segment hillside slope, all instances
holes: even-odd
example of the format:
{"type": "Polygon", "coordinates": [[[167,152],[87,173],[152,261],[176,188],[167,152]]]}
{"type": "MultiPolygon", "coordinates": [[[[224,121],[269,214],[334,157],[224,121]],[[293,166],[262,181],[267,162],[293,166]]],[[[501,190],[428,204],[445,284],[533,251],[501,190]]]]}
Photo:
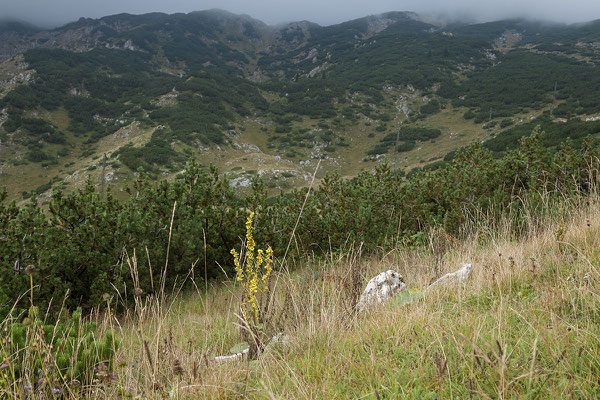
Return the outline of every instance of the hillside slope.
{"type": "Polygon", "coordinates": [[[413,13],[391,12],[324,27],[304,21],[273,27],[249,17],[215,10],[182,14],[115,15],[97,19],[83,19],[48,32],[8,21],[0,24],[0,144],[0,180],[9,190],[10,198],[21,201],[35,195],[47,198],[54,189],[70,191],[81,187],[88,178],[98,185],[109,185],[119,192],[135,180],[136,170],[141,167],[154,179],[174,177],[191,157],[206,166],[214,164],[231,177],[231,184],[243,191],[254,175],[263,177],[272,194],[306,185],[320,159],[318,178],[333,170],[349,177],[387,161],[407,173],[416,168],[437,168],[452,158],[453,151],[471,142],[494,140],[494,151],[502,152],[535,121],[554,133],[552,147],[572,136],[577,147],[583,135],[599,136],[596,121],[600,116],[600,26],[597,21],[581,25],[540,24],[522,20],[499,21],[487,24],[440,26],[429,24],[413,13]],[[403,127],[411,128],[410,134],[397,133],[403,127]],[[568,130],[558,126],[569,119],[568,130]]]}
{"type": "Polygon", "coordinates": [[[446,236],[449,244],[441,254],[434,248],[399,248],[381,256],[362,258],[356,247],[324,260],[310,260],[298,272],[283,272],[275,278],[277,291],[268,334],[284,332],[288,340],[273,346],[257,360],[216,363],[212,357],[229,353],[241,339],[238,322],[240,287],[233,282],[211,288],[207,294],[178,298],[166,310],[150,299],[140,303],[130,321],[121,323],[120,333],[123,346],[118,358],[122,363],[113,382],[102,387],[100,394],[110,398],[116,391],[155,398],[165,395],[187,398],[207,397],[214,398],[365,398],[374,399],[411,398],[548,398],[552,397],[597,398],[600,381],[600,324],[598,284],[600,280],[598,244],[600,233],[598,198],[579,198],[580,203],[563,204],[552,217],[530,222],[530,231],[517,241],[509,231],[480,225],[469,239],[460,242],[446,236]],[[360,270],[360,291],[370,277],[390,268],[402,273],[412,295],[399,297],[362,315],[352,315],[350,299],[354,295],[353,276],[360,270]],[[448,273],[464,261],[473,262],[473,277],[464,285],[428,292],[422,300],[417,296],[429,283],[437,262],[448,273]],[[140,351],[147,340],[154,367],[140,351]]]}

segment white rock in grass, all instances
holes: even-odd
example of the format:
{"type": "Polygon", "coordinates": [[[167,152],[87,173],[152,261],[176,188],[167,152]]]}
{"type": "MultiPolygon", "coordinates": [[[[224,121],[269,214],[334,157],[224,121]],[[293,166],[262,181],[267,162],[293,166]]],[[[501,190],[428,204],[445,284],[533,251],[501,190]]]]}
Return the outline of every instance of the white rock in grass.
{"type": "Polygon", "coordinates": [[[279,333],[274,336],[271,340],[265,347],[263,350],[263,354],[267,355],[271,354],[272,355],[289,348],[291,341],[291,337],[287,334],[279,333]]]}
{"type": "MultiPolygon", "coordinates": [[[[243,360],[249,352],[249,346],[245,343],[240,343],[232,348],[234,354],[230,355],[222,356],[218,356],[214,358],[217,363],[230,361],[243,360]]],[[[291,337],[287,334],[281,333],[277,333],[271,340],[267,345],[264,350],[264,352],[276,345],[282,345],[284,346],[290,344],[291,337]]]]}
{"type": "Polygon", "coordinates": [[[249,349],[245,349],[240,352],[232,355],[222,356],[215,357],[215,361],[218,362],[232,361],[239,360],[243,359],[245,355],[249,353],[249,349]]]}
{"type": "Polygon", "coordinates": [[[290,343],[291,337],[287,334],[283,333],[279,333],[275,335],[272,337],[270,344],[281,344],[286,345],[290,343]]]}
{"type": "Polygon", "coordinates": [[[426,290],[428,290],[436,286],[448,284],[454,282],[461,283],[466,283],[471,274],[472,270],[472,264],[463,264],[462,268],[452,273],[449,273],[443,276],[436,281],[431,284],[426,290]]]}
{"type": "Polygon", "coordinates": [[[389,271],[383,272],[370,280],[360,298],[358,304],[358,310],[361,311],[372,305],[384,302],[388,300],[407,287],[401,274],[392,270],[387,270],[389,271]]]}

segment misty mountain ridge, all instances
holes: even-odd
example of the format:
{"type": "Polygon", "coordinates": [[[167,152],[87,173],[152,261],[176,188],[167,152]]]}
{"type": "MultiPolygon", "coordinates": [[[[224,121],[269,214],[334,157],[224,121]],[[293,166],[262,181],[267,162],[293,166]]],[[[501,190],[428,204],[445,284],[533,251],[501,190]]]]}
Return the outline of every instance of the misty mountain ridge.
{"type": "Polygon", "coordinates": [[[343,30],[354,30],[358,38],[363,39],[371,34],[386,30],[392,25],[398,26],[401,21],[403,31],[427,31],[434,32],[445,30],[459,34],[466,34],[493,39],[499,36],[506,30],[512,30],[527,35],[527,39],[534,39],[538,35],[558,31],[562,34],[589,29],[593,30],[600,20],[591,21],[587,23],[567,24],[548,21],[536,21],[525,19],[514,19],[482,23],[463,22],[454,20],[449,22],[440,17],[422,16],[413,12],[389,12],[376,15],[372,15],[338,24],[323,26],[307,21],[302,21],[273,25],[269,25],[248,15],[238,15],[219,9],[170,14],[156,12],[138,15],[125,13],[112,15],[96,19],[83,17],[78,20],[53,29],[41,29],[23,21],[7,19],[0,21],[0,61],[6,60],[31,48],[60,48],[76,51],[87,51],[97,47],[113,47],[118,39],[123,38],[131,39],[138,49],[143,49],[149,38],[140,37],[140,33],[166,32],[170,29],[200,35],[200,39],[215,40],[219,33],[226,33],[230,36],[226,40],[259,40],[266,43],[281,44],[273,38],[280,38],[303,27],[304,39],[310,34],[329,35],[333,32],[343,30]]]}
{"type": "MultiPolygon", "coordinates": [[[[586,29],[594,31],[600,20],[585,23],[571,24],[515,19],[483,23],[471,23],[456,21],[447,22],[440,18],[419,15],[413,12],[389,12],[365,17],[333,25],[323,26],[307,21],[270,25],[246,15],[235,14],[219,9],[209,10],[170,14],[156,12],[138,15],[122,13],[96,19],[83,17],[78,20],[53,29],[42,29],[22,21],[7,19],[0,21],[0,61],[6,60],[31,48],[61,48],[74,51],[88,51],[94,48],[121,46],[130,39],[135,49],[145,49],[156,32],[184,33],[198,36],[199,40],[216,40],[220,33],[228,36],[217,39],[223,41],[261,41],[266,44],[280,45],[285,43],[287,38],[291,38],[291,42],[305,40],[312,35],[328,36],[335,32],[354,32],[355,39],[364,39],[371,34],[387,30],[399,29],[405,32],[417,32],[422,31],[437,32],[444,30],[458,34],[473,35],[493,40],[508,30],[519,32],[535,42],[537,35],[560,31],[559,35],[576,33],[586,29]]],[[[588,40],[598,40],[597,35],[588,40]]]]}
{"type": "MultiPolygon", "coordinates": [[[[198,39],[215,40],[219,34],[226,33],[230,36],[224,39],[231,41],[252,40],[273,41],[273,37],[301,29],[306,33],[321,31],[325,34],[337,29],[359,29],[365,34],[385,29],[389,25],[400,21],[417,23],[416,13],[400,12],[391,12],[359,19],[325,27],[306,21],[294,22],[270,26],[247,15],[240,15],[217,9],[172,14],[152,13],[137,15],[124,13],[103,17],[98,19],[84,18],[50,30],[39,29],[18,21],[7,21],[0,24],[0,33],[3,44],[0,48],[0,61],[5,60],[30,48],[45,47],[81,51],[90,50],[95,47],[112,46],[112,41],[123,37],[132,39],[138,48],[144,48],[149,39],[135,35],[142,32],[149,33],[170,31],[174,33],[184,32],[202,35],[198,39]]],[[[423,24],[423,29],[431,29],[433,25],[423,24]]]]}

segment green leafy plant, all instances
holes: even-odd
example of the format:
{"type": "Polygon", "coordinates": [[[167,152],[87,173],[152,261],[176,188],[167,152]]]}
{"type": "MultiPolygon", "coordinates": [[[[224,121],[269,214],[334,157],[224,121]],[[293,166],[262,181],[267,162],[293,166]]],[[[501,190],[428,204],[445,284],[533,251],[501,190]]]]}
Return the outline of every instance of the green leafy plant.
{"type": "Polygon", "coordinates": [[[57,324],[45,324],[38,316],[37,308],[31,307],[27,318],[20,322],[5,321],[2,325],[3,337],[0,354],[2,365],[0,388],[6,393],[28,393],[52,392],[57,393],[74,391],[76,386],[84,387],[90,384],[102,369],[112,370],[114,354],[118,344],[112,331],[108,331],[102,336],[97,333],[95,323],[82,321],[80,308],[70,318],[61,318],[57,324]]]}
{"type": "Polygon", "coordinates": [[[118,347],[118,342],[111,328],[102,333],[99,332],[95,323],[86,321],[82,318],[82,312],[79,308],[69,316],[64,312],[51,324],[40,316],[38,307],[34,306],[33,301],[34,280],[33,273],[35,269],[32,264],[25,269],[30,281],[30,306],[25,318],[20,321],[11,317],[5,319],[0,325],[2,336],[0,344],[0,395],[7,395],[12,398],[29,398],[33,397],[60,398],[62,394],[73,394],[83,390],[99,378],[105,381],[114,379],[112,373],[114,356],[118,347]]]}

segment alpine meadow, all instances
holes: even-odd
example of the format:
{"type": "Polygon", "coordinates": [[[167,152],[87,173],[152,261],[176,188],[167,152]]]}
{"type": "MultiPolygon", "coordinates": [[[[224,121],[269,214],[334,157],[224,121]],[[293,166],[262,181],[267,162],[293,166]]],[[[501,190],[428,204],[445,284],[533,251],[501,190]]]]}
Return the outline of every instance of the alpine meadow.
{"type": "Polygon", "coordinates": [[[119,14],[78,20],[49,30],[13,19],[0,19],[0,399],[600,399],[600,20],[571,24],[519,18],[476,23],[409,12],[389,12],[325,26],[306,21],[269,25],[249,16],[216,9],[186,13],[119,14]]]}

